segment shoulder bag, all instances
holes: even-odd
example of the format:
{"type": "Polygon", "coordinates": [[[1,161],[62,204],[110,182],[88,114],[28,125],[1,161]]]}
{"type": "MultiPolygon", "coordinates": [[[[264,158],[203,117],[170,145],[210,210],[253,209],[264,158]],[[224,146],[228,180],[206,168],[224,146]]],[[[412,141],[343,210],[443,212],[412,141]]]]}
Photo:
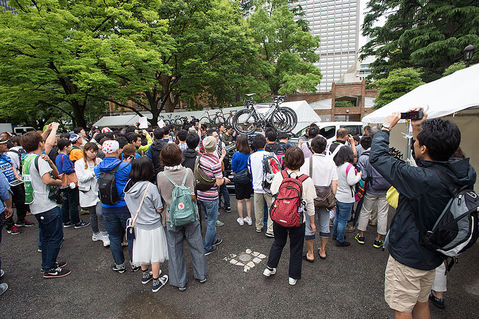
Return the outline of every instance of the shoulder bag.
{"type": "Polygon", "coordinates": [[[126,228],[127,240],[131,240],[135,239],[135,234],[134,227],[136,223],[139,213],[140,210],[144,201],[146,194],[150,185],[151,184],[147,184],[147,185],[138,208],[136,212],[135,216],[132,221],[132,219],[131,217],[127,219],[126,224],[127,224],[126,228]]]}
{"type": "MultiPolygon", "coordinates": [[[[332,191],[331,186],[316,186],[315,184],[316,196],[317,196],[314,200],[315,211],[316,210],[321,208],[325,208],[329,210],[333,209],[336,205],[336,199],[332,191]]],[[[309,171],[311,177],[313,180],[313,160],[314,156],[310,158],[309,171]]]]}

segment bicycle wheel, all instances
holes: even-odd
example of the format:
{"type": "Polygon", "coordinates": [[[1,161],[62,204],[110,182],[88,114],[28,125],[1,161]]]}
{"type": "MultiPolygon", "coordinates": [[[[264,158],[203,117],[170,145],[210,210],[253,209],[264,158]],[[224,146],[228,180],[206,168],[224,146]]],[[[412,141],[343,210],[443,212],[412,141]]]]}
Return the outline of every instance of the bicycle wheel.
{"type": "Polygon", "coordinates": [[[225,124],[225,120],[223,116],[220,114],[216,113],[216,115],[214,119],[214,122],[215,126],[219,127],[220,126],[223,124],[225,124]]]}
{"type": "Polygon", "coordinates": [[[289,108],[285,107],[281,107],[272,113],[270,122],[274,129],[278,132],[284,133],[288,133],[293,130],[297,123],[297,116],[295,112],[289,108]]]}
{"type": "Polygon", "coordinates": [[[254,111],[250,109],[242,109],[237,112],[234,116],[232,121],[233,127],[239,133],[248,135],[253,133],[256,131],[257,127],[257,122],[254,115],[254,111]]]}

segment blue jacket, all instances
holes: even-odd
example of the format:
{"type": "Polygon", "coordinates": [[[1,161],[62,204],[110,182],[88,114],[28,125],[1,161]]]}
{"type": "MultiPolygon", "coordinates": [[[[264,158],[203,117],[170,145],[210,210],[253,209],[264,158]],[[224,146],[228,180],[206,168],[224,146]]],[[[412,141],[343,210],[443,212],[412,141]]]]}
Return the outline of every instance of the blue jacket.
{"type": "Polygon", "coordinates": [[[104,160],[94,167],[94,171],[97,178],[99,180],[100,173],[104,171],[110,171],[116,166],[121,163],[117,170],[115,174],[117,191],[120,199],[115,205],[107,205],[102,203],[102,207],[112,208],[113,207],[125,207],[126,203],[124,200],[124,189],[129,179],[129,175],[131,168],[131,164],[127,162],[122,161],[117,158],[111,157],[105,157],[104,160]]]}
{"type": "Polygon", "coordinates": [[[236,173],[247,168],[248,163],[248,159],[250,155],[251,154],[246,154],[239,152],[235,152],[232,158],[231,169],[232,171],[236,173]]]}
{"type": "Polygon", "coordinates": [[[3,204],[3,201],[7,200],[11,197],[9,196],[10,188],[8,181],[4,175],[5,174],[0,174],[0,214],[2,214],[4,212],[5,208],[3,204]]]}
{"type": "Polygon", "coordinates": [[[381,131],[374,135],[370,155],[370,163],[382,176],[396,188],[399,194],[398,206],[390,228],[388,249],[392,257],[402,264],[412,268],[423,270],[431,270],[437,268],[443,261],[442,257],[437,253],[422,246],[419,241],[419,231],[413,218],[413,212],[417,212],[418,222],[424,230],[431,230],[451,197],[447,184],[433,166],[443,166],[457,186],[474,185],[476,178],[476,172],[469,163],[469,159],[452,158],[445,162],[437,162],[416,160],[418,167],[411,166],[392,157],[389,153],[389,132],[381,131]]]}
{"type": "Polygon", "coordinates": [[[59,174],[65,173],[66,175],[71,174],[75,172],[74,165],[72,161],[70,159],[68,155],[61,153],[56,157],[55,162],[55,164],[58,170],[59,174]]]}

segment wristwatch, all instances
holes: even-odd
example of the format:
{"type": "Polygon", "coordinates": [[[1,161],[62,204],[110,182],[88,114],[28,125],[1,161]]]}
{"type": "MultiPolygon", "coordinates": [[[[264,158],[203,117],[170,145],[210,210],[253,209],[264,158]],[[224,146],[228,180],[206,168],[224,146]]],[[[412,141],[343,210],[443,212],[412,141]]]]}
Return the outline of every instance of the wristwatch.
{"type": "Polygon", "coordinates": [[[392,130],[391,129],[390,125],[387,123],[383,123],[382,126],[381,130],[382,129],[386,129],[388,131],[392,130]]]}

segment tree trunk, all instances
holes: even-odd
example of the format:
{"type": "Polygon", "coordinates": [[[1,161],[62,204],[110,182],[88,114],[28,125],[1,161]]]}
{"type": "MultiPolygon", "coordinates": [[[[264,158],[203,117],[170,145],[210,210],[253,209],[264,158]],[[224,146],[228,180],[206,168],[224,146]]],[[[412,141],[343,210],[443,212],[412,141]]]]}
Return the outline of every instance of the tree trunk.
{"type": "Polygon", "coordinates": [[[74,100],[73,102],[72,100],[73,117],[72,115],[73,125],[75,127],[81,127],[85,129],[87,128],[87,123],[85,117],[85,110],[84,106],[80,103],[78,101],[74,100]]]}

